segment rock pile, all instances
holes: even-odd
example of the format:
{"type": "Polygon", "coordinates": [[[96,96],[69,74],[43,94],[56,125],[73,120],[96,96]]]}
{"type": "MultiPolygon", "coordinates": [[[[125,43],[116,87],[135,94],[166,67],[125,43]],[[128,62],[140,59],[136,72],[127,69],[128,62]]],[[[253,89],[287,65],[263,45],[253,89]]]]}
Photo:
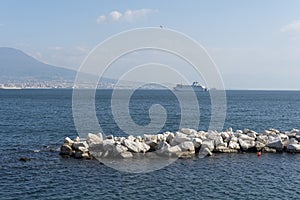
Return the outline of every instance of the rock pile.
{"type": "Polygon", "coordinates": [[[104,137],[101,133],[95,134],[89,133],[85,139],[81,139],[77,136],[73,141],[67,136],[60,150],[60,155],[64,157],[84,158],[88,159],[95,158],[131,158],[135,155],[146,154],[149,152],[153,152],[161,156],[174,156],[184,158],[195,156],[202,157],[208,156],[214,153],[227,153],[250,152],[270,152],[274,153],[279,152],[300,153],[300,132],[297,128],[287,132],[284,132],[274,129],[265,130],[259,133],[248,129],[234,131],[230,128],[224,132],[210,131],[198,131],[187,128],[183,128],[179,131],[174,133],[170,132],[154,135],[145,134],[141,136],[116,137],[112,135],[104,137]]]}

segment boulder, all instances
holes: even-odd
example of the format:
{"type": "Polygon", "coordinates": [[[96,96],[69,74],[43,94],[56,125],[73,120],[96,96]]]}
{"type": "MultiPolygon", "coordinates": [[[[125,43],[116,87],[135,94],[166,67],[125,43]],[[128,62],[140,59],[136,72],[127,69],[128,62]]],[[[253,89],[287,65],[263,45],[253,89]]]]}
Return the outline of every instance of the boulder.
{"type": "Polygon", "coordinates": [[[178,145],[184,153],[186,151],[193,153],[193,154],[195,153],[195,149],[194,145],[192,141],[186,141],[181,143],[178,145]]]}
{"type": "Polygon", "coordinates": [[[256,138],[257,137],[257,133],[254,131],[250,131],[247,133],[247,137],[248,136],[252,138],[256,138]]]}
{"type": "Polygon", "coordinates": [[[200,151],[198,155],[199,158],[203,158],[207,156],[212,156],[213,155],[209,148],[204,148],[201,150],[200,151]]]}
{"type": "Polygon", "coordinates": [[[143,153],[147,152],[150,148],[150,146],[143,142],[128,140],[130,139],[125,139],[123,145],[128,148],[129,151],[131,152],[138,153],[143,152],[143,153]]]}
{"type": "Polygon", "coordinates": [[[80,140],[79,136],[78,136],[74,138],[74,142],[80,142],[80,140]]]}
{"type": "Polygon", "coordinates": [[[229,142],[230,140],[230,136],[227,132],[223,132],[222,131],[221,136],[224,142],[229,142]]]}
{"type": "Polygon", "coordinates": [[[199,148],[201,146],[202,142],[203,141],[199,138],[193,138],[192,141],[195,148],[199,148]]]}
{"type": "Polygon", "coordinates": [[[231,149],[238,150],[240,149],[240,145],[236,142],[231,140],[229,143],[228,147],[231,149]]]}
{"type": "Polygon", "coordinates": [[[209,131],[207,135],[206,136],[208,139],[213,140],[214,140],[222,134],[217,133],[219,132],[213,131],[209,131]]]}
{"type": "Polygon", "coordinates": [[[138,142],[139,150],[139,152],[145,153],[150,150],[150,146],[143,142],[138,142]]]}
{"type": "Polygon", "coordinates": [[[152,141],[157,141],[157,135],[154,135],[144,134],[144,139],[145,141],[149,141],[154,140],[152,141]]]}
{"type": "Polygon", "coordinates": [[[255,147],[257,151],[261,151],[265,146],[265,144],[259,141],[255,141],[255,147]]]}
{"type": "Polygon", "coordinates": [[[209,151],[213,151],[215,147],[214,144],[214,140],[211,140],[207,139],[203,141],[201,147],[200,151],[203,151],[206,147],[209,151]]]}
{"type": "Polygon", "coordinates": [[[276,149],[278,151],[282,151],[284,147],[284,144],[280,138],[276,138],[271,140],[270,140],[268,144],[266,146],[270,148],[276,149]]]}
{"type": "Polygon", "coordinates": [[[225,145],[224,141],[223,143],[223,138],[221,136],[217,136],[216,138],[215,136],[214,143],[215,147],[220,146],[227,146],[227,144],[225,145]]]}
{"type": "Polygon", "coordinates": [[[86,142],[90,145],[91,144],[101,144],[103,141],[103,137],[101,133],[96,134],[88,133],[86,142]]]}
{"type": "Polygon", "coordinates": [[[245,151],[255,146],[255,141],[251,140],[243,140],[239,138],[238,140],[240,145],[241,149],[245,151]]]}
{"type": "Polygon", "coordinates": [[[139,147],[136,141],[135,143],[134,141],[130,139],[126,139],[125,138],[124,143],[123,145],[128,148],[128,149],[130,152],[139,153],[140,149],[139,151],[139,147]]]}
{"type": "Polygon", "coordinates": [[[198,133],[197,132],[196,130],[188,128],[183,128],[182,127],[181,132],[187,135],[194,134],[198,133]]]}
{"type": "Polygon", "coordinates": [[[82,141],[84,142],[73,143],[72,145],[72,149],[76,151],[79,151],[79,147],[83,147],[88,148],[89,146],[86,141],[82,141]]]}
{"type": "Polygon", "coordinates": [[[71,145],[75,142],[73,140],[68,137],[66,137],[64,141],[64,144],[71,146],[73,146],[71,145]]]}
{"type": "Polygon", "coordinates": [[[110,152],[112,153],[115,149],[115,141],[111,139],[106,139],[104,140],[103,141],[103,150],[106,151],[110,152]]]}
{"type": "Polygon", "coordinates": [[[148,146],[149,144],[150,149],[148,150],[155,151],[156,150],[158,146],[158,142],[155,140],[150,140],[145,142],[148,146]]]}
{"type": "Polygon", "coordinates": [[[238,142],[238,138],[234,136],[233,135],[230,139],[230,141],[234,142],[238,142]]]}
{"type": "Polygon", "coordinates": [[[191,141],[191,138],[187,137],[184,133],[178,132],[175,133],[174,141],[177,143],[181,143],[187,141],[191,141]]]}
{"type": "Polygon", "coordinates": [[[258,137],[257,135],[257,139],[256,137],[257,141],[258,141],[264,144],[266,144],[268,140],[268,136],[266,135],[259,135],[258,137]]]}
{"type": "Polygon", "coordinates": [[[254,138],[244,134],[241,134],[239,137],[239,139],[244,140],[244,141],[247,140],[253,141],[256,139],[254,138]]]}
{"type": "Polygon", "coordinates": [[[274,132],[272,133],[279,134],[280,132],[280,131],[276,129],[270,128],[269,131],[274,132]]]}
{"type": "Polygon", "coordinates": [[[168,132],[168,134],[166,138],[166,142],[170,143],[174,138],[175,137],[174,133],[170,132],[168,132]]]}
{"type": "Polygon", "coordinates": [[[207,138],[207,134],[209,133],[202,131],[198,131],[200,132],[197,132],[198,137],[202,140],[208,139],[207,138]]]}
{"type": "Polygon", "coordinates": [[[60,155],[71,156],[74,152],[70,146],[66,144],[63,144],[60,149],[60,155]]]}
{"type": "Polygon", "coordinates": [[[273,131],[265,130],[263,131],[262,131],[261,135],[264,135],[269,136],[272,132],[273,131]]]}
{"type": "Polygon", "coordinates": [[[167,153],[179,155],[182,153],[182,148],[178,145],[174,146],[170,146],[166,151],[167,153]]]}
{"type": "Polygon", "coordinates": [[[300,153],[300,144],[289,144],[287,147],[287,152],[292,153],[300,153]]]}

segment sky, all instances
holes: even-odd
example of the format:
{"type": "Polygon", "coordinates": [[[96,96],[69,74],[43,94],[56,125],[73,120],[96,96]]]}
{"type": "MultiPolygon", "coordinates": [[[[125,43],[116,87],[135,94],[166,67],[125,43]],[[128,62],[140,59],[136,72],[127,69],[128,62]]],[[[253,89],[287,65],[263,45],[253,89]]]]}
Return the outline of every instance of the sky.
{"type": "MultiPolygon", "coordinates": [[[[146,27],[163,27],[181,32],[192,38],[204,47],[216,65],[221,75],[226,89],[279,89],[300,90],[300,1],[296,0],[285,1],[281,0],[253,0],[243,1],[233,0],[219,1],[215,0],[165,1],[158,0],[146,1],[139,0],[125,1],[97,1],[93,0],[87,1],[56,0],[48,1],[28,0],[24,1],[12,0],[0,0],[0,46],[17,48],[42,61],[51,64],[77,70],[92,49],[111,36],[127,30],[146,27]]],[[[148,61],[156,52],[149,51],[138,55],[133,54],[119,60],[115,65],[125,66],[139,59],[148,61]]],[[[171,59],[161,53],[157,58],[173,60],[168,64],[183,68],[187,67],[175,58],[171,59]]],[[[112,70],[107,75],[113,78],[119,70],[112,70]]],[[[156,71],[157,76],[168,77],[167,73],[156,71]]]]}

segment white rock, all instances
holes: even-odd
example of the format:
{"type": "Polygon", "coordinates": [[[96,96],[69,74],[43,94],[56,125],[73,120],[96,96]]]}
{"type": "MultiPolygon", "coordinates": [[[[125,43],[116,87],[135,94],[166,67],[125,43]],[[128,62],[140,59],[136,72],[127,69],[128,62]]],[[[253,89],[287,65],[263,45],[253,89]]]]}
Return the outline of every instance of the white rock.
{"type": "Polygon", "coordinates": [[[245,150],[249,150],[247,149],[251,148],[255,146],[255,141],[251,140],[243,140],[239,138],[238,140],[240,145],[241,149],[245,150]]]}
{"type": "Polygon", "coordinates": [[[136,138],[134,136],[130,135],[127,137],[127,141],[128,140],[134,141],[136,138]]]}
{"type": "Polygon", "coordinates": [[[207,139],[203,141],[201,147],[200,151],[205,150],[203,149],[207,148],[211,151],[213,151],[215,147],[214,144],[214,140],[211,140],[207,139]]]}
{"type": "Polygon", "coordinates": [[[233,129],[231,127],[227,129],[226,132],[228,132],[232,133],[233,131],[233,129]]]}
{"type": "Polygon", "coordinates": [[[82,152],[83,153],[88,153],[88,149],[85,147],[78,147],[78,150],[82,152]]]}
{"type": "Polygon", "coordinates": [[[183,128],[182,127],[181,132],[188,135],[197,133],[197,131],[193,129],[187,128],[183,128]]]}
{"type": "Polygon", "coordinates": [[[244,135],[245,134],[247,134],[250,130],[246,128],[243,130],[244,135]]]}
{"type": "Polygon", "coordinates": [[[205,148],[201,150],[200,149],[198,157],[201,158],[203,158],[207,156],[212,156],[213,155],[209,148],[205,148]]]}
{"type": "Polygon", "coordinates": [[[143,142],[138,142],[139,150],[139,152],[146,153],[150,148],[150,146],[143,142]]]}
{"type": "Polygon", "coordinates": [[[74,138],[74,142],[80,142],[80,138],[78,136],[74,138]]]}
{"type": "Polygon", "coordinates": [[[198,131],[200,132],[197,132],[198,137],[202,140],[208,139],[207,138],[207,132],[202,131],[198,131]]]}
{"type": "Polygon", "coordinates": [[[103,141],[103,137],[101,133],[96,134],[88,133],[86,142],[89,144],[101,144],[103,141]]]}
{"type": "Polygon", "coordinates": [[[150,148],[150,146],[143,142],[134,141],[126,139],[124,141],[124,146],[128,148],[128,150],[132,152],[137,153],[143,152],[143,153],[147,152],[150,148]]]}
{"type": "Polygon", "coordinates": [[[265,130],[263,132],[262,130],[262,135],[264,135],[269,136],[272,132],[273,131],[265,130]]]}
{"type": "Polygon", "coordinates": [[[214,141],[214,145],[217,147],[218,146],[223,146],[226,144],[223,142],[223,138],[220,136],[216,136],[218,137],[215,137],[214,141]]]}
{"type": "Polygon", "coordinates": [[[74,141],[68,137],[66,137],[64,143],[70,146],[74,143],[74,141]]]}
{"type": "Polygon", "coordinates": [[[127,152],[121,152],[120,155],[121,158],[132,158],[133,156],[134,155],[130,152],[126,151],[127,152]]]}
{"type": "Polygon", "coordinates": [[[187,141],[191,141],[191,138],[187,137],[185,134],[178,132],[175,133],[174,141],[178,143],[181,143],[187,141]]]}
{"type": "Polygon", "coordinates": [[[103,140],[103,150],[106,151],[113,152],[115,148],[115,141],[112,139],[105,139],[107,140],[103,140]]]}
{"type": "Polygon", "coordinates": [[[240,145],[236,142],[231,140],[229,143],[228,147],[232,149],[239,150],[240,149],[240,145]]]}
{"type": "Polygon", "coordinates": [[[226,132],[222,132],[221,135],[224,141],[224,142],[228,142],[230,139],[230,135],[226,132]]]}
{"type": "Polygon", "coordinates": [[[157,134],[157,141],[165,141],[166,139],[164,135],[162,134],[157,134]]]}
{"type": "Polygon", "coordinates": [[[193,138],[192,141],[193,143],[195,148],[199,148],[201,146],[202,142],[203,141],[199,138],[193,138]]]}
{"type": "Polygon", "coordinates": [[[287,147],[287,152],[294,153],[300,153],[300,144],[289,144],[287,147]]]}
{"type": "Polygon", "coordinates": [[[234,136],[233,135],[230,139],[230,141],[234,142],[238,142],[238,138],[234,136]]]}
{"type": "Polygon", "coordinates": [[[241,134],[239,137],[239,139],[244,140],[249,140],[253,141],[256,139],[254,138],[244,134],[241,134]]]}
{"type": "Polygon", "coordinates": [[[258,141],[262,143],[266,144],[268,140],[268,136],[266,135],[259,135],[258,137],[257,135],[257,139],[256,137],[257,141],[258,141]]]}
{"type": "Polygon", "coordinates": [[[128,148],[128,150],[135,153],[139,153],[140,150],[139,147],[138,143],[133,141],[132,139],[126,139],[125,138],[124,143],[123,145],[128,148]]]}
{"type": "Polygon", "coordinates": [[[122,145],[118,144],[117,146],[116,144],[114,150],[115,154],[120,154],[124,152],[127,152],[128,150],[128,148],[122,145]]]}
{"type": "Polygon", "coordinates": [[[247,136],[248,136],[252,138],[256,138],[257,134],[257,133],[253,131],[249,131],[247,134],[247,136]]]}
{"type": "Polygon", "coordinates": [[[149,141],[154,140],[152,141],[157,141],[157,136],[155,135],[144,134],[144,139],[145,141],[149,141]]]}
{"type": "Polygon", "coordinates": [[[177,146],[172,146],[167,149],[166,152],[172,154],[180,155],[181,152],[182,154],[182,149],[178,146],[180,145],[175,145],[177,146]]]}
{"type": "Polygon", "coordinates": [[[186,142],[181,143],[178,145],[181,149],[183,151],[187,151],[195,153],[195,148],[193,142],[189,141],[184,141],[186,142]]]}
{"type": "Polygon", "coordinates": [[[280,131],[276,129],[270,128],[269,131],[274,132],[272,133],[279,134],[280,132],[280,131]]]}
{"type": "Polygon", "coordinates": [[[221,134],[215,131],[209,131],[207,135],[206,136],[208,139],[213,140],[214,140],[221,135],[221,134]]]}

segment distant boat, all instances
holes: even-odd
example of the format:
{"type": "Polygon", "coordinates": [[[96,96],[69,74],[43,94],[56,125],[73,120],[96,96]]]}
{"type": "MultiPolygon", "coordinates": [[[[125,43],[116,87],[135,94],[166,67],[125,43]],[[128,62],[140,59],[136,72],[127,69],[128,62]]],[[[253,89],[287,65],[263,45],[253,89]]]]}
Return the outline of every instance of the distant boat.
{"type": "Polygon", "coordinates": [[[174,88],[175,91],[192,91],[199,92],[208,91],[208,89],[204,86],[203,86],[196,81],[191,85],[189,85],[177,84],[174,88]]]}
{"type": "Polygon", "coordinates": [[[12,90],[23,89],[21,87],[11,86],[5,86],[1,85],[3,86],[0,85],[0,90],[3,89],[9,90],[14,89],[12,90]]]}

